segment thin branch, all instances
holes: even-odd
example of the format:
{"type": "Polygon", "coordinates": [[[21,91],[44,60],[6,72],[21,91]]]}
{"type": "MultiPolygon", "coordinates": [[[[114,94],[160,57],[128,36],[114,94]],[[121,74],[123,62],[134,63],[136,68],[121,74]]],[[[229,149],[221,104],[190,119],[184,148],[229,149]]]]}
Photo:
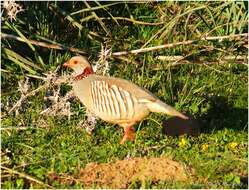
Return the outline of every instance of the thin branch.
{"type": "Polygon", "coordinates": [[[24,173],[19,172],[15,170],[5,167],[1,165],[0,164],[1,169],[8,171],[10,173],[19,175],[19,176],[27,179],[31,181],[35,182],[39,184],[47,187],[53,189],[55,189],[53,186],[46,184],[39,180],[34,178],[31,176],[24,173]]]}
{"type": "MultiPolygon", "coordinates": [[[[190,64],[203,65],[215,65],[224,64],[228,63],[226,61],[222,61],[220,60],[204,62],[205,61],[199,62],[201,61],[196,62],[192,62],[187,60],[183,60],[181,61],[175,62],[168,65],[169,66],[171,67],[174,66],[186,64],[190,64]]],[[[239,60],[237,60],[233,63],[235,64],[239,64],[243,65],[248,66],[248,65],[239,60]]]]}
{"type": "Polygon", "coordinates": [[[166,33],[167,33],[167,31],[171,30],[180,18],[183,17],[183,16],[198,10],[205,9],[206,7],[206,5],[202,6],[200,6],[186,11],[182,13],[177,14],[172,20],[167,23],[156,32],[156,33],[141,47],[144,48],[154,39],[161,33],[161,36],[159,38],[160,39],[164,38],[166,33]],[[163,34],[164,37],[162,37],[163,34]]]}
{"type": "Polygon", "coordinates": [[[132,60],[125,56],[118,56],[113,58],[118,59],[120,59],[118,60],[124,61],[128,63],[131,63],[136,65],[140,64],[138,61],[132,60]]]}
{"type": "Polygon", "coordinates": [[[156,59],[163,61],[179,61],[185,59],[185,56],[157,56],[156,59]]]}
{"type": "MultiPolygon", "coordinates": [[[[203,65],[212,70],[216,71],[216,72],[225,74],[230,75],[230,73],[228,72],[222,71],[208,65],[209,64],[204,62],[203,65]]],[[[218,62],[221,63],[221,62],[222,61],[218,62]]],[[[217,64],[217,63],[216,62],[216,64],[217,64]]]]}
{"type": "Polygon", "coordinates": [[[204,52],[208,50],[209,49],[205,48],[200,50],[199,51],[194,53],[190,53],[186,55],[181,58],[180,58],[171,64],[168,65],[168,67],[178,65],[178,63],[182,60],[186,59],[186,58],[194,55],[195,54],[201,54],[199,53],[204,52]]]}
{"type": "Polygon", "coordinates": [[[51,4],[50,3],[49,8],[50,10],[54,12],[58,13],[58,12],[64,16],[66,20],[67,19],[71,24],[72,22],[72,26],[76,27],[81,31],[83,28],[83,26],[72,17],[65,11],[64,10],[59,8],[58,6],[56,7],[55,5],[51,4]]]}
{"type": "Polygon", "coordinates": [[[156,26],[164,24],[164,22],[153,23],[140,21],[129,18],[123,17],[116,17],[110,18],[106,17],[108,18],[99,18],[102,20],[112,20],[113,18],[117,20],[123,20],[134,23],[134,24],[145,25],[156,26]]]}
{"type": "MultiPolygon", "coordinates": [[[[110,36],[110,32],[105,25],[94,11],[91,12],[91,13],[99,23],[108,36],[110,36]]],[[[87,7],[87,8],[91,8],[91,6],[86,2],[88,1],[84,1],[84,2],[87,7]]]]}
{"type": "Polygon", "coordinates": [[[16,108],[20,107],[20,106],[22,103],[27,97],[35,95],[35,94],[41,90],[46,88],[47,86],[48,88],[48,84],[44,84],[46,85],[41,86],[25,95],[26,96],[21,96],[21,97],[16,103],[9,111],[9,113],[10,113],[16,109],[16,108]]]}
{"type": "MultiPolygon", "coordinates": [[[[156,59],[163,61],[173,62],[174,63],[169,63],[169,66],[173,66],[185,64],[191,64],[191,62],[185,59],[188,57],[194,54],[188,54],[190,55],[182,56],[157,56],[156,59]]],[[[228,56],[223,57],[223,60],[227,60],[220,62],[219,60],[215,61],[207,62],[208,65],[212,64],[216,64],[223,63],[221,64],[228,63],[225,61],[234,60],[235,62],[235,64],[241,64],[247,66],[248,66],[248,64],[243,62],[243,61],[248,62],[246,61],[247,57],[243,56],[232,56],[226,55],[228,56]]],[[[199,53],[202,51],[198,52],[199,53]]],[[[201,64],[203,63],[198,63],[201,64]]]]}
{"type": "MultiPolygon", "coordinates": [[[[93,36],[99,38],[103,41],[107,40],[109,38],[99,35],[98,33],[91,31],[89,31],[88,36],[93,36]]],[[[89,38],[92,39],[92,37],[89,38]]]]}
{"type": "Polygon", "coordinates": [[[74,12],[70,14],[71,16],[77,14],[84,12],[92,11],[105,8],[111,6],[116,5],[121,3],[123,2],[117,2],[113,3],[105,5],[94,7],[87,8],[74,12]]]}
{"type": "MultiPolygon", "coordinates": [[[[32,40],[28,39],[28,40],[31,44],[47,48],[53,49],[64,50],[68,50],[72,52],[83,54],[86,54],[86,52],[76,48],[70,47],[65,46],[61,44],[50,44],[34,40],[32,40]]],[[[21,42],[25,42],[25,43],[27,42],[23,39],[19,37],[9,34],[1,33],[1,38],[13,39],[21,42]]]]}
{"type": "MultiPolygon", "coordinates": [[[[53,101],[56,103],[50,107],[46,109],[39,113],[42,114],[46,114],[50,113],[48,114],[55,116],[57,115],[58,117],[58,110],[62,110],[67,104],[66,101],[72,97],[74,97],[74,94],[72,90],[70,91],[63,97],[56,101],[53,101]]],[[[70,116],[73,115],[70,111],[70,114],[67,109],[65,112],[61,111],[61,115],[67,115],[69,118],[70,120],[70,116]]]]}
{"type": "Polygon", "coordinates": [[[125,51],[117,52],[112,53],[112,56],[121,56],[131,54],[136,54],[141,53],[158,50],[166,48],[171,48],[180,45],[186,45],[195,43],[199,41],[210,40],[219,40],[235,38],[248,37],[248,33],[244,33],[242,34],[238,34],[223,36],[219,36],[203,37],[199,39],[195,40],[191,40],[180,42],[168,44],[151,47],[138,49],[129,51],[125,51]]]}
{"type": "Polygon", "coordinates": [[[90,15],[86,17],[82,17],[84,18],[80,19],[80,23],[87,22],[90,20],[95,18],[95,16],[94,15],[90,15]]]}
{"type": "Polygon", "coordinates": [[[248,33],[243,33],[241,34],[237,34],[222,36],[217,36],[205,37],[205,36],[200,39],[201,40],[221,40],[231,38],[235,38],[248,37],[248,33]]]}
{"type": "Polygon", "coordinates": [[[21,130],[34,129],[40,129],[36,127],[1,127],[0,129],[1,131],[10,130],[21,130]]]}
{"type": "Polygon", "coordinates": [[[227,26],[232,25],[236,27],[238,27],[242,22],[243,24],[249,22],[247,20],[245,21],[241,21],[239,24],[238,21],[235,21],[223,24],[217,26],[213,28],[209,31],[207,31],[207,32],[203,34],[203,36],[207,36],[208,35],[219,28],[224,27],[222,26],[227,26]]]}
{"type": "MultiPolygon", "coordinates": [[[[20,107],[20,106],[24,100],[25,100],[29,97],[34,95],[41,90],[44,89],[48,88],[50,84],[50,82],[48,82],[43,85],[32,91],[22,96],[21,97],[16,103],[9,111],[8,113],[10,113],[15,110],[19,107],[20,107]]],[[[70,81],[70,77],[66,76],[58,78],[57,78],[55,82],[53,84],[57,85],[60,84],[65,83],[69,81],[70,81]]],[[[50,79],[49,75],[47,79],[46,77],[46,81],[49,81],[50,79]]]]}

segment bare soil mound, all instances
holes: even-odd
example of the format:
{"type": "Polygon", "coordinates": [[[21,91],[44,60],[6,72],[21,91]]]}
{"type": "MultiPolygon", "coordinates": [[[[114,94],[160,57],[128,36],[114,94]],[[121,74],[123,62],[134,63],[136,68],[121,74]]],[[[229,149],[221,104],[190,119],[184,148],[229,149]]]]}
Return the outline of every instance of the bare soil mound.
{"type": "Polygon", "coordinates": [[[50,174],[50,179],[55,180],[61,183],[70,185],[77,183],[81,183],[87,188],[93,187],[112,188],[128,188],[132,182],[137,181],[145,182],[145,180],[149,180],[153,182],[162,181],[183,181],[187,180],[187,173],[185,169],[181,164],[177,162],[164,157],[157,158],[133,158],[122,160],[117,161],[113,163],[102,163],[98,164],[96,163],[92,163],[88,164],[85,168],[81,169],[77,176],[59,175],[54,174],[50,174]]]}

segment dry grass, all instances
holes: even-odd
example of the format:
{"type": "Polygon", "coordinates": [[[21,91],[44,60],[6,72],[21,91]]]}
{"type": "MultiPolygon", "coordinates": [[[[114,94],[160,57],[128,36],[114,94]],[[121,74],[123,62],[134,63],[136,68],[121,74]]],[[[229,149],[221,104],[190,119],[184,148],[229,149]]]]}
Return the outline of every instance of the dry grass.
{"type": "Polygon", "coordinates": [[[25,10],[21,8],[23,7],[22,6],[18,4],[13,0],[4,0],[2,5],[6,12],[7,18],[11,20],[9,21],[16,20],[16,15],[20,12],[25,10]]]}

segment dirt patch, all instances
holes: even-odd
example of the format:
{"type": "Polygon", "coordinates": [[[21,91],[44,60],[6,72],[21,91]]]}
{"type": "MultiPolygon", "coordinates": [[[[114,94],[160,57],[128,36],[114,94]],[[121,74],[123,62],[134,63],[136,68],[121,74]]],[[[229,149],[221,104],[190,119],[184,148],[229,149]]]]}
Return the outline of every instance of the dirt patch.
{"type": "Polygon", "coordinates": [[[93,187],[93,185],[97,187],[110,188],[128,188],[131,183],[135,181],[141,181],[142,183],[146,180],[149,180],[153,182],[162,181],[184,181],[188,179],[187,173],[184,167],[180,163],[171,160],[165,157],[158,158],[134,158],[122,160],[117,161],[113,163],[100,163],[102,164],[92,163],[88,164],[85,168],[81,169],[77,176],[59,175],[54,174],[50,174],[50,179],[58,181],[61,183],[70,185],[77,183],[83,183],[84,187],[93,187]]]}

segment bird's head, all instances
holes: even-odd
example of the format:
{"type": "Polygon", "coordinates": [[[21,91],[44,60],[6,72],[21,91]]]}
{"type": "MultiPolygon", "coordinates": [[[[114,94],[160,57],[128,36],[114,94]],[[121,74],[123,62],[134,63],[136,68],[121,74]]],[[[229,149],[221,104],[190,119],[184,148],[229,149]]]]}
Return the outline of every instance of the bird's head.
{"type": "Polygon", "coordinates": [[[80,56],[75,56],[73,57],[63,64],[64,67],[67,67],[73,69],[74,71],[73,75],[76,80],[81,79],[89,75],[94,73],[92,68],[86,57],[80,56]]]}

